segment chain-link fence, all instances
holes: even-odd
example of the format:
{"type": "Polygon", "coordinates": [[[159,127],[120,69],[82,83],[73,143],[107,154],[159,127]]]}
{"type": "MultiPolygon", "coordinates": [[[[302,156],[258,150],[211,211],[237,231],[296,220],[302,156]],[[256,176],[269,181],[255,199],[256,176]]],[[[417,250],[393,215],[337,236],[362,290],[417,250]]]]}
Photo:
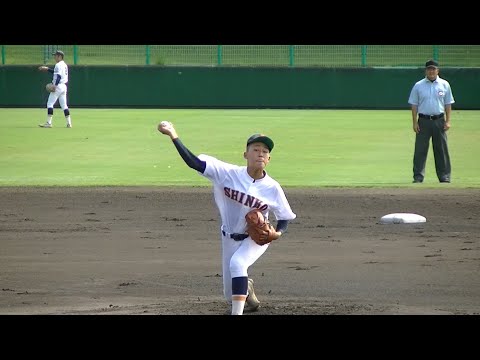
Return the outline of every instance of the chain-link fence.
{"type": "Polygon", "coordinates": [[[151,65],[174,66],[262,66],[285,67],[423,67],[425,61],[431,58],[439,61],[441,67],[480,67],[480,45],[1,45],[1,65],[13,65],[54,64],[52,52],[57,49],[64,51],[66,63],[77,65],[151,65]]]}

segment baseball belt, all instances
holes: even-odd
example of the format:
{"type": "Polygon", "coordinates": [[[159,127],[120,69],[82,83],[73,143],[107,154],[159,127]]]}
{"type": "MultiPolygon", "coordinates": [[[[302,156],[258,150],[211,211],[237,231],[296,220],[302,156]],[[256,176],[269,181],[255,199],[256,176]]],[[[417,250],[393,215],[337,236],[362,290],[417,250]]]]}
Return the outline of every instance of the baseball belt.
{"type": "Polygon", "coordinates": [[[442,118],[444,115],[444,113],[443,113],[436,115],[427,115],[419,113],[418,115],[419,117],[420,118],[434,120],[442,118]]]}
{"type": "Polygon", "coordinates": [[[223,230],[221,230],[223,236],[226,236],[236,241],[242,241],[248,237],[249,236],[248,234],[236,233],[228,233],[223,230]]]}

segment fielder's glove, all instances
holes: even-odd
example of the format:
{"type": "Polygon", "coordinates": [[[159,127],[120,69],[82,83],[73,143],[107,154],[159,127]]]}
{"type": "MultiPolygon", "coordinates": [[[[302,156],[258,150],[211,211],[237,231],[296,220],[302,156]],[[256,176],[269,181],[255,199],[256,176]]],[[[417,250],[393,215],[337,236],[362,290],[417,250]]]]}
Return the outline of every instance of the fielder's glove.
{"type": "Polygon", "coordinates": [[[56,86],[52,83],[47,83],[45,89],[46,87],[47,92],[55,92],[56,88],[56,86]]]}
{"type": "Polygon", "coordinates": [[[247,227],[246,231],[251,238],[259,245],[264,245],[270,242],[279,238],[279,237],[275,229],[265,217],[259,209],[254,209],[247,213],[245,216],[247,227]]]}

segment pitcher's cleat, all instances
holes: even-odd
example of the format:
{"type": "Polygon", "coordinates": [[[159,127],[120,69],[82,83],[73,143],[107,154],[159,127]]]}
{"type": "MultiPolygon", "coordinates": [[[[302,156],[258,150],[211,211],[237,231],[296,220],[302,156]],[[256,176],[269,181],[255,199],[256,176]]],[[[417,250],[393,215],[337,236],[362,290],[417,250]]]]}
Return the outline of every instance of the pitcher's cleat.
{"type": "Polygon", "coordinates": [[[259,308],[260,302],[256,296],[255,294],[253,285],[254,285],[253,279],[249,278],[248,279],[248,293],[247,297],[246,302],[250,311],[255,311],[259,308]]]}
{"type": "Polygon", "coordinates": [[[39,127],[46,128],[51,128],[52,126],[52,124],[46,123],[44,124],[39,124],[39,127]]]}

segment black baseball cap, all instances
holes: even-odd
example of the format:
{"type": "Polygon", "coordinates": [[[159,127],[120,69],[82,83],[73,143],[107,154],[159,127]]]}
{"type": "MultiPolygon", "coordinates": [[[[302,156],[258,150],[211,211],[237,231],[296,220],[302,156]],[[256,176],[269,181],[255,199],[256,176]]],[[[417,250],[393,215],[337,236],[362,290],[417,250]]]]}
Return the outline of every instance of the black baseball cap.
{"type": "Polygon", "coordinates": [[[426,68],[431,67],[438,68],[439,65],[437,61],[433,60],[428,60],[425,65],[426,68]]]}
{"type": "Polygon", "coordinates": [[[57,50],[51,54],[54,55],[62,55],[60,56],[64,57],[64,52],[60,50],[57,50]]]}
{"type": "Polygon", "coordinates": [[[263,134],[257,133],[258,134],[254,134],[248,138],[247,143],[247,147],[251,144],[256,142],[260,142],[264,144],[268,147],[269,151],[271,152],[274,146],[274,143],[272,139],[271,139],[267,136],[263,134]]]}

